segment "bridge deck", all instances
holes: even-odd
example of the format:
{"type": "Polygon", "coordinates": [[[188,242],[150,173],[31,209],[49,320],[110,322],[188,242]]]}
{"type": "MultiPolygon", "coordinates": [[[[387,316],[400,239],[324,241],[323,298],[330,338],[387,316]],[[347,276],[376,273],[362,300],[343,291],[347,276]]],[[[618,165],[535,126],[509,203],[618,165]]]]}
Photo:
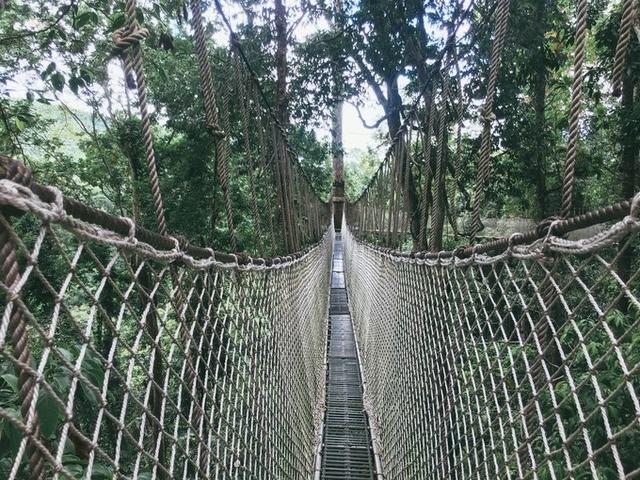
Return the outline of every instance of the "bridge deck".
{"type": "Polygon", "coordinates": [[[325,422],[321,469],[321,479],[372,479],[374,474],[372,449],[368,422],[364,411],[362,382],[354,334],[350,317],[343,265],[343,247],[341,237],[337,234],[334,246],[329,319],[327,385],[325,422]]]}

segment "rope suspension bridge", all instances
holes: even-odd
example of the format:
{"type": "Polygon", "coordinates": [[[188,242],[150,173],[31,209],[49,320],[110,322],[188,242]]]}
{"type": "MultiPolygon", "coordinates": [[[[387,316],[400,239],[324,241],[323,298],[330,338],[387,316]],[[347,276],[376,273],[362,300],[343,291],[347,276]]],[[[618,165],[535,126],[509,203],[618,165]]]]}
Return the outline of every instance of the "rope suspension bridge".
{"type": "MultiPolygon", "coordinates": [[[[333,205],[320,200],[288,143],[287,130],[272,111],[233,31],[226,66],[230,79],[219,92],[215,88],[205,39],[200,0],[189,2],[208,130],[213,138],[231,253],[194,245],[168,230],[156,164],[142,53],[146,30],[137,23],[135,0],[126,1],[126,25],[114,34],[114,54],[122,57],[128,88],[136,88],[157,231],[145,229],[132,219],[111,215],[63,195],[54,185],[39,185],[30,169],[9,157],[0,156],[0,288],[1,292],[0,359],[14,368],[15,403],[0,405],[0,419],[16,432],[17,452],[3,468],[7,478],[235,479],[384,478],[630,479],[640,477],[640,290],[637,269],[623,274],[618,267],[623,256],[636,253],[640,218],[640,195],[580,216],[570,217],[579,141],[587,1],[576,0],[575,65],[561,212],[532,230],[485,243],[477,242],[484,191],[491,173],[493,107],[511,10],[518,8],[517,1],[497,0],[485,100],[478,114],[481,132],[468,245],[447,252],[439,242],[445,224],[461,235],[455,199],[461,173],[461,128],[468,105],[463,93],[456,42],[459,26],[474,9],[472,1],[448,35],[439,58],[370,183],[357,200],[343,206],[340,194],[333,205]],[[245,150],[246,176],[258,252],[238,254],[231,181],[229,100],[239,97],[241,132],[232,133],[245,150]],[[576,240],[574,231],[598,225],[598,234],[576,240]],[[457,127],[452,161],[448,161],[450,127],[457,127]],[[93,399],[94,416],[77,415],[93,399]],[[419,185],[411,185],[410,169],[420,170],[419,185]],[[77,339],[77,349],[62,347],[67,338],[77,339]],[[35,290],[48,301],[35,304],[35,290]]],[[[636,17],[634,1],[624,1],[612,86],[618,92],[636,17]]]]}

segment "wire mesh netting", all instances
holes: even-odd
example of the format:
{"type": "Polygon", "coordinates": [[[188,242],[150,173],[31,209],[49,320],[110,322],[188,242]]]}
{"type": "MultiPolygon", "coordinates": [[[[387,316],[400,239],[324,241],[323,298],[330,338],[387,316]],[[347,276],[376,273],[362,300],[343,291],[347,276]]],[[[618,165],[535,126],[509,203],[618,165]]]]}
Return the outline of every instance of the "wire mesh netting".
{"type": "Polygon", "coordinates": [[[0,213],[2,322],[0,326],[0,441],[3,451],[0,473],[1,478],[187,478],[307,478],[312,474],[324,388],[324,357],[333,230],[328,230],[321,242],[301,255],[279,259],[269,266],[257,260],[247,263],[161,261],[177,253],[142,248],[143,244],[68,218],[55,205],[33,204],[33,199],[16,194],[15,185],[3,180],[3,186],[11,185],[14,205],[37,212],[14,218],[0,213]]]}
{"type": "Polygon", "coordinates": [[[551,236],[529,245],[511,248],[498,256],[477,255],[466,258],[413,258],[357,240],[350,231],[345,231],[345,269],[356,333],[363,357],[366,404],[373,421],[376,441],[386,479],[453,478],[626,479],[640,476],[640,399],[640,293],[636,232],[639,226],[637,211],[598,236],[575,242],[551,236]]]}

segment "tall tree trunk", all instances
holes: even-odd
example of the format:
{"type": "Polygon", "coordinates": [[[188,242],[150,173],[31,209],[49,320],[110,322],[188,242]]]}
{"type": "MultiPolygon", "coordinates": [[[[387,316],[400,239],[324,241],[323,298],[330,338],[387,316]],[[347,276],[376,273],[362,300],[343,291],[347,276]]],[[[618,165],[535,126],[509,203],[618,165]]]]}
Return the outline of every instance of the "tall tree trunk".
{"type": "Polygon", "coordinates": [[[546,0],[538,0],[536,7],[534,23],[537,27],[534,46],[537,50],[535,63],[538,67],[535,71],[533,82],[534,98],[534,130],[533,135],[534,139],[533,162],[535,167],[536,207],[536,215],[539,220],[547,217],[547,196],[545,159],[547,150],[545,132],[545,108],[547,75],[545,64],[544,44],[545,40],[546,8],[546,0]]]}
{"type": "MultiPolygon", "coordinates": [[[[631,198],[636,192],[636,162],[640,148],[640,143],[637,138],[637,131],[630,120],[633,118],[634,103],[637,92],[635,92],[636,84],[636,79],[625,73],[623,80],[621,106],[622,129],[623,135],[621,140],[622,146],[620,169],[620,178],[623,198],[631,198]]],[[[633,245],[625,247],[628,237],[626,237],[620,241],[620,249],[624,249],[621,253],[616,266],[616,271],[623,282],[627,283],[632,273],[633,245]]],[[[618,303],[618,308],[626,315],[629,310],[629,302],[626,296],[623,296],[618,303]]]]}
{"type": "Polygon", "coordinates": [[[288,254],[295,251],[298,247],[296,238],[293,191],[291,187],[292,181],[292,174],[286,146],[286,137],[289,121],[287,87],[287,76],[288,72],[287,59],[287,13],[283,0],[274,0],[276,42],[276,116],[282,130],[278,129],[275,136],[276,144],[275,144],[277,160],[275,166],[279,189],[283,216],[283,226],[288,254]]]}
{"type": "Polygon", "coordinates": [[[287,128],[289,119],[288,110],[287,81],[288,70],[287,61],[287,17],[286,8],[283,0],[274,0],[275,23],[276,37],[276,72],[277,76],[276,85],[276,112],[283,128],[287,128]]]}
{"type": "MultiPolygon", "coordinates": [[[[343,130],[342,118],[343,114],[342,81],[342,71],[339,53],[334,59],[333,76],[333,98],[334,104],[332,112],[332,158],[334,182],[333,183],[333,201],[334,227],[336,231],[341,230],[342,221],[344,206],[345,186],[344,179],[344,163],[343,130]]],[[[342,0],[334,0],[334,30],[341,31],[342,0]]]]}

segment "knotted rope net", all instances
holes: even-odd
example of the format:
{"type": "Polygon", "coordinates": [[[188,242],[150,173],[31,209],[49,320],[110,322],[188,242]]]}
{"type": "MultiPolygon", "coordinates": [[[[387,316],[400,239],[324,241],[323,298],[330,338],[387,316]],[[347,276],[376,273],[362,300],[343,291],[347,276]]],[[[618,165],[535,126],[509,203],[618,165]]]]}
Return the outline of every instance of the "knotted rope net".
{"type": "Polygon", "coordinates": [[[0,288],[3,301],[0,328],[0,422],[5,448],[11,453],[0,466],[0,477],[10,479],[39,478],[309,478],[313,471],[324,388],[324,360],[330,266],[333,230],[328,230],[318,243],[290,256],[268,259],[243,258],[188,246],[175,239],[136,228],[131,220],[109,216],[66,198],[55,189],[32,184],[24,169],[6,168],[0,184],[0,238],[3,251],[0,288]]]}
{"type": "Polygon", "coordinates": [[[549,234],[534,242],[521,244],[522,236],[509,238],[507,249],[497,254],[481,253],[477,250],[435,254],[403,254],[358,240],[348,228],[344,228],[346,281],[364,370],[365,401],[374,429],[376,442],[386,478],[436,478],[447,479],[488,478],[629,479],[640,475],[637,447],[640,436],[640,290],[637,256],[629,278],[619,274],[624,252],[637,251],[640,226],[640,198],[638,194],[623,219],[612,225],[601,225],[602,233],[576,241],[549,234]]]}

